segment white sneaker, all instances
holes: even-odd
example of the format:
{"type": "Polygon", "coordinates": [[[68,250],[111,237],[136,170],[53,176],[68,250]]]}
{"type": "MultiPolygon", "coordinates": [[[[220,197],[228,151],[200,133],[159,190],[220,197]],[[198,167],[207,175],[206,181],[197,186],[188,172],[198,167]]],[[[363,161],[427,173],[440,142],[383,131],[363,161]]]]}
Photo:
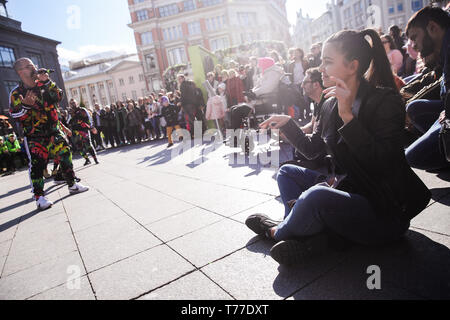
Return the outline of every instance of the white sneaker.
{"type": "Polygon", "coordinates": [[[37,208],[40,210],[45,210],[51,207],[54,203],[51,201],[50,201],[43,196],[41,196],[36,202],[37,208]]]}
{"type": "Polygon", "coordinates": [[[76,194],[85,192],[89,190],[89,187],[83,186],[83,185],[79,183],[75,183],[72,187],[69,187],[69,190],[70,194],[76,194]]]}

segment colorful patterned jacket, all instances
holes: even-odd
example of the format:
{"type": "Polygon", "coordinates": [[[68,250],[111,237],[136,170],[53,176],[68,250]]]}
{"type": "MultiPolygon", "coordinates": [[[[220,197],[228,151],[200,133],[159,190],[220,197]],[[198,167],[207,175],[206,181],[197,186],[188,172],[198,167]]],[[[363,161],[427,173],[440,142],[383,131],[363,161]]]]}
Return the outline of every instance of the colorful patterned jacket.
{"type": "Polygon", "coordinates": [[[45,83],[39,82],[36,83],[36,87],[29,89],[25,88],[23,82],[10,93],[10,110],[11,116],[22,124],[25,136],[29,138],[39,138],[50,137],[61,133],[58,124],[58,112],[57,114],[58,103],[63,99],[63,91],[57,87],[55,83],[50,80],[45,83]],[[32,90],[38,97],[34,105],[26,105],[22,103],[22,99],[26,96],[28,90],[32,90]]]}
{"type": "Polygon", "coordinates": [[[86,108],[76,108],[72,117],[69,121],[69,124],[72,130],[77,131],[88,131],[94,127],[93,119],[86,108]]]}

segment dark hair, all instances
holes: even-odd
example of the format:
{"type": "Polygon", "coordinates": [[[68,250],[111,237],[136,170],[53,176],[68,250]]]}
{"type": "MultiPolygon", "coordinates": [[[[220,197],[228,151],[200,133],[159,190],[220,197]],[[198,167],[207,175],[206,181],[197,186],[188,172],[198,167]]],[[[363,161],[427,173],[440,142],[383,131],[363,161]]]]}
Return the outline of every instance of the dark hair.
{"type": "Polygon", "coordinates": [[[396,25],[393,25],[389,28],[389,32],[392,32],[393,36],[393,37],[397,38],[401,37],[401,32],[400,28],[396,25]]]}
{"type": "Polygon", "coordinates": [[[330,37],[326,42],[329,43],[333,43],[349,62],[356,60],[359,62],[358,76],[362,78],[366,78],[368,82],[375,86],[387,87],[398,91],[394,78],[390,63],[380,37],[376,31],[372,29],[366,29],[359,32],[352,30],[344,30],[337,33],[330,37]],[[366,39],[366,35],[371,38],[372,47],[366,39]]]}
{"type": "Polygon", "coordinates": [[[318,82],[322,88],[324,88],[323,83],[322,75],[318,67],[314,67],[316,68],[311,68],[307,70],[306,71],[306,75],[309,75],[311,82],[318,82]]]}
{"type": "Polygon", "coordinates": [[[383,35],[380,37],[383,41],[384,39],[387,40],[389,43],[391,51],[392,50],[397,49],[396,45],[393,38],[389,35],[383,35]]]}
{"type": "Polygon", "coordinates": [[[406,29],[406,35],[408,35],[409,29],[415,27],[426,29],[430,21],[434,22],[444,29],[450,27],[450,17],[448,13],[439,7],[427,6],[417,12],[412,16],[408,22],[406,29]]]}

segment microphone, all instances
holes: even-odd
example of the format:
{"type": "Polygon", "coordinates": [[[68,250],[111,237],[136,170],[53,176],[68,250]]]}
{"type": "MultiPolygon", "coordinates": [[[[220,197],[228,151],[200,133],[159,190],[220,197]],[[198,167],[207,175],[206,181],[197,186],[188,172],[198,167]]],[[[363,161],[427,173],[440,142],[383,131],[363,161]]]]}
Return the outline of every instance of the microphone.
{"type": "Polygon", "coordinates": [[[52,69],[48,69],[42,68],[37,71],[38,74],[46,74],[44,73],[50,74],[55,72],[56,71],[52,69]]]}

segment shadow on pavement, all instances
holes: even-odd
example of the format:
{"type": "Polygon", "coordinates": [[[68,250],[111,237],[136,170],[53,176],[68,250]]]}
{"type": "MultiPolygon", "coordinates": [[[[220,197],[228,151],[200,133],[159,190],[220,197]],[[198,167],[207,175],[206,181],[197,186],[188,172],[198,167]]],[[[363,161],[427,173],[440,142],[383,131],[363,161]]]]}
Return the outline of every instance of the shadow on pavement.
{"type": "MultiPolygon", "coordinates": [[[[287,298],[291,296],[297,300],[334,299],[450,299],[450,249],[419,232],[409,230],[403,239],[393,244],[376,247],[354,246],[351,250],[342,252],[331,250],[324,256],[318,257],[296,266],[278,266],[279,273],[273,283],[274,292],[281,297],[287,298]],[[381,290],[369,290],[367,283],[372,273],[367,270],[371,265],[380,267],[381,290]]],[[[274,242],[259,237],[255,237],[249,241],[247,249],[252,252],[270,256],[270,250],[274,242]],[[260,241],[255,244],[255,239],[260,241]]]]}

